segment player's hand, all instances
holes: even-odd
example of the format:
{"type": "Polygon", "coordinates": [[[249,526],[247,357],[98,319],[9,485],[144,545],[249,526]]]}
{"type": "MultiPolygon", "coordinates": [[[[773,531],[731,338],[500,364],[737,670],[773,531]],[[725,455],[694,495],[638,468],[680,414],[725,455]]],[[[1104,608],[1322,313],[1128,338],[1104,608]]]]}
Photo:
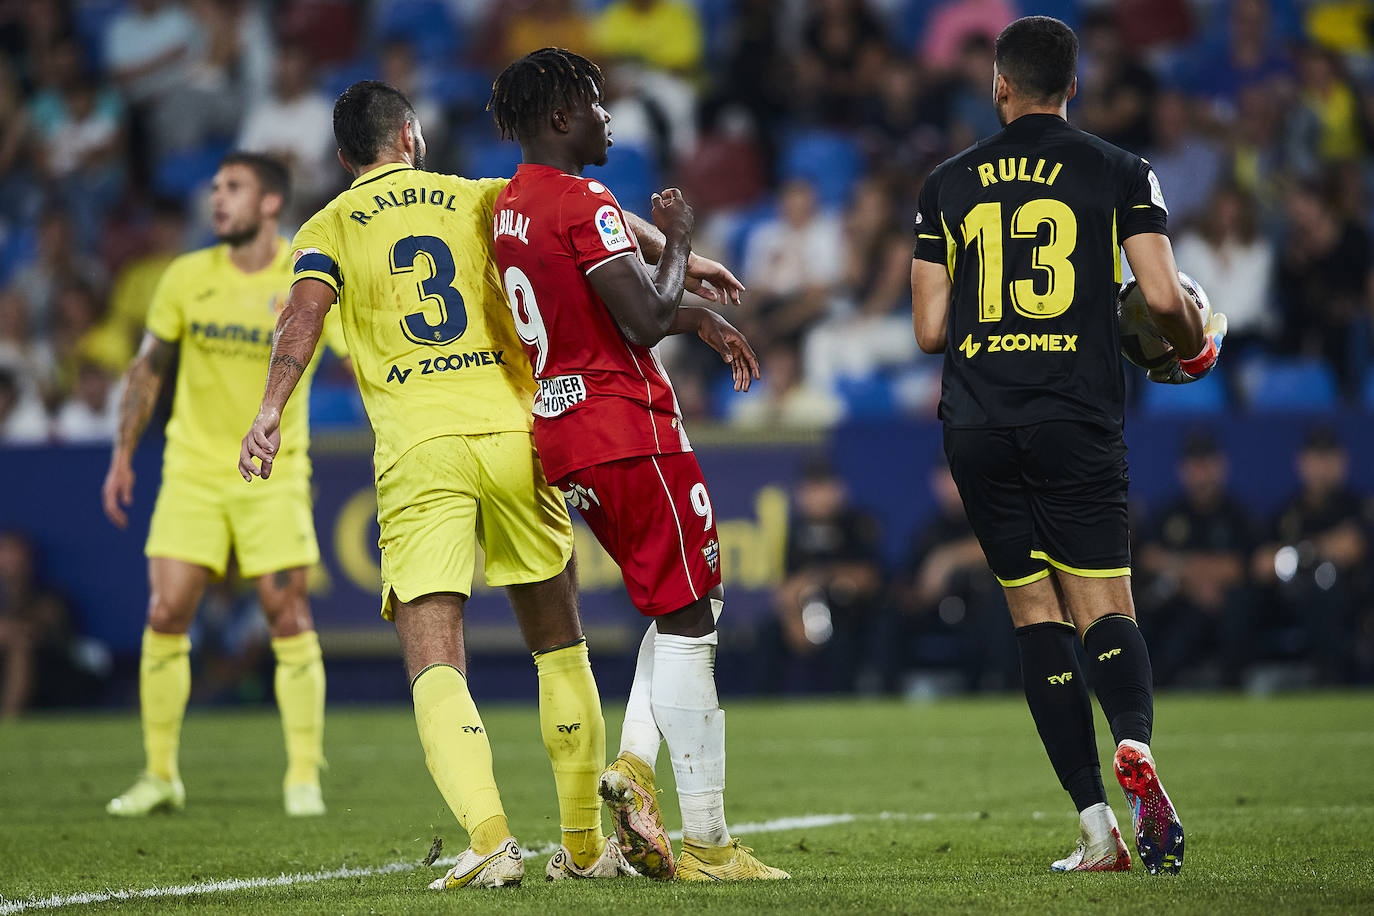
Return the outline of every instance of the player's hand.
{"type": "Polygon", "coordinates": [[[127,515],[123,508],[132,505],[135,475],[127,458],[114,457],[112,460],[102,487],[102,501],[105,514],[116,527],[123,529],[127,526],[127,515]]]}
{"type": "Polygon", "coordinates": [[[710,301],[739,306],[745,287],[723,264],[696,254],[691,254],[687,264],[687,277],[684,284],[686,290],[710,301]]]}
{"type": "Polygon", "coordinates": [[[681,191],[675,188],[669,188],[652,195],[652,219],[656,227],[664,233],[665,237],[678,238],[691,235],[694,229],[694,213],[681,191]]]}
{"type": "Polygon", "coordinates": [[[260,411],[242,442],[238,468],[245,481],[251,482],[252,476],[259,476],[265,479],[270,477],[273,462],[280,445],[280,412],[275,409],[264,408],[260,411]],[[255,457],[260,464],[254,463],[255,457]]]}
{"type": "Polygon", "coordinates": [[[1204,330],[1205,345],[1201,353],[1191,359],[1183,360],[1176,358],[1163,366],[1148,371],[1147,377],[1150,381],[1163,384],[1187,384],[1205,377],[1214,367],[1218,361],[1227,328],[1227,320],[1225,314],[1213,312],[1204,330]]]}
{"type": "Polygon", "coordinates": [[[753,379],[761,378],[758,359],[746,337],[714,310],[702,309],[706,312],[698,329],[698,337],[722,356],[723,361],[731,366],[735,391],[748,391],[753,379]]]}

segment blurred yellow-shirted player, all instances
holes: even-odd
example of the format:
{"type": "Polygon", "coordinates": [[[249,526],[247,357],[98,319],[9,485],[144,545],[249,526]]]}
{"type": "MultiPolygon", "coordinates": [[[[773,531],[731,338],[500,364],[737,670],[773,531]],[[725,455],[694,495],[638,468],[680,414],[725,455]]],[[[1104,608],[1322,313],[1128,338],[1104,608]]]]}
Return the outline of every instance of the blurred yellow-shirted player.
{"type": "Polygon", "coordinates": [[[436,888],[487,887],[519,883],[524,869],[493,776],[489,741],[466,685],[462,630],[463,607],[471,588],[476,543],[485,549],[487,582],[505,586],[539,673],[541,729],[554,771],[565,848],[554,856],[548,877],[604,877],[632,873],[615,844],[603,841],[596,779],[604,762],[604,723],[577,611],[571,525],[561,497],[544,479],[530,434],[534,385],[491,254],[492,204],[505,180],[473,180],[421,171],[425,146],[414,110],[399,91],[371,80],[349,87],[335,103],[334,124],[341,160],[357,180],[302,227],[294,242],[295,282],[279,324],[262,408],[242,444],[239,472],[274,482],[285,446],[279,424],[303,367],[312,356],[326,315],[336,302],[375,439],[382,578],[382,614],[395,623],[411,683],[417,725],[431,775],[472,842],[436,888]]]}
{"type": "MultiPolygon", "coordinates": [[[[123,528],[135,481],[130,460],[154,407],[163,377],[175,354],[181,355],[172,414],[167,427],[162,478],[145,550],[149,560],[150,598],[140,666],[140,695],[147,768],[130,789],[107,805],[112,815],[138,816],[162,807],[181,808],[186,798],[178,767],[179,736],[190,687],[188,630],[208,579],[224,575],[232,548],[243,576],[255,579],[277,662],[275,689],[283,721],[288,761],[284,784],[285,808],[292,816],[324,813],[319,781],[322,758],[324,668],[306,597],[306,570],[319,559],[311,505],[307,405],[303,398],[284,416],[279,475],[262,488],[248,491],[239,480],[231,458],[241,429],[255,414],[278,311],[284,307],[291,280],[291,247],[278,233],[277,220],[289,192],[286,168],[272,158],[239,152],[224,159],[214,179],[211,197],[214,230],[221,244],[179,256],[165,269],[149,309],[143,343],[127,374],[120,406],[119,429],[102,495],[108,517],[123,528]]],[[[332,333],[335,349],[342,350],[336,324],[332,333]]]]}

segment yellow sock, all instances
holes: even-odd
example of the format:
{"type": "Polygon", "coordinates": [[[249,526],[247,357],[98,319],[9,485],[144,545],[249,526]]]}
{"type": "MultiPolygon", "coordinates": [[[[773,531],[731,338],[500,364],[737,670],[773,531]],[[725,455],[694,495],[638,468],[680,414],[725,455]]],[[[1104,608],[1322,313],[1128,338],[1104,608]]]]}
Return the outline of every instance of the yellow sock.
{"type": "Polygon", "coordinates": [[[589,662],[586,643],[584,639],[574,644],[534,654],[539,683],[541,729],[545,746],[552,765],[559,803],[563,845],[567,847],[577,868],[586,868],[600,857],[604,848],[604,838],[601,831],[601,804],[598,794],[598,778],[605,764],[605,731],[599,696],[589,662]]]}
{"type": "Polygon", "coordinates": [[[277,662],[274,681],[276,697],[281,715],[287,755],[287,769],[284,782],[287,786],[318,783],[323,760],[322,742],[324,726],[325,674],[318,637],[313,630],[293,636],[272,639],[271,644],[277,662]]]}
{"type": "Polygon", "coordinates": [[[459,822],[469,834],[473,850],[482,856],[493,852],[510,833],[494,777],[490,745],[479,715],[462,674],[450,665],[432,665],[421,672],[411,684],[418,730],[432,778],[459,822]]]}
{"type": "Polygon", "coordinates": [[[147,770],[153,775],[164,780],[179,779],[178,753],[180,732],[190,692],[191,678],[189,658],[190,640],[185,634],[162,634],[145,627],[140,664],[140,701],[147,770]]]}

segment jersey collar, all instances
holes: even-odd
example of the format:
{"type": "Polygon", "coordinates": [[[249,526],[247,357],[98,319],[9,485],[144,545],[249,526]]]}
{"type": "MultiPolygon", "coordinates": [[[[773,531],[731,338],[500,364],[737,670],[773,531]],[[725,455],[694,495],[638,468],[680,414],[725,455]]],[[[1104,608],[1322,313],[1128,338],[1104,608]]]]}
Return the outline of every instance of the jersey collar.
{"type": "Polygon", "coordinates": [[[1034,135],[1045,131],[1067,126],[1067,122],[1056,114],[1039,112],[1023,115],[1010,123],[1004,129],[1004,135],[1034,135]]]}
{"type": "Polygon", "coordinates": [[[350,189],[378,180],[397,171],[413,169],[413,166],[403,162],[399,162],[382,166],[366,173],[352,182],[350,189]]]}

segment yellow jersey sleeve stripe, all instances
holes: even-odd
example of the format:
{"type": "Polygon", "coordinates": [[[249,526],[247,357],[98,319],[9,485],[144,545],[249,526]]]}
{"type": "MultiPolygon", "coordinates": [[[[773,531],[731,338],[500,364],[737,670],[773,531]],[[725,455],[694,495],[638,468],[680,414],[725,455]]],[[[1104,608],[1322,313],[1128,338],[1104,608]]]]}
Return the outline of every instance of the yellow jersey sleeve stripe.
{"type": "Polygon", "coordinates": [[[1086,569],[1070,566],[1052,558],[1043,551],[1033,550],[1030,554],[1032,558],[1043,560],[1058,570],[1082,577],[1091,578],[1113,578],[1131,575],[1131,567],[1126,567],[1099,569],[1086,569]]]}
{"type": "Polygon", "coordinates": [[[1024,586],[1048,577],[1049,573],[1049,569],[1042,569],[1027,576],[1008,580],[1000,577],[996,577],[999,584],[1006,588],[1011,588],[1024,586]]]}
{"type": "Polygon", "coordinates": [[[934,234],[927,234],[921,233],[916,237],[923,239],[939,240],[941,236],[934,234]]]}
{"type": "Polygon", "coordinates": [[[341,292],[340,285],[332,275],[321,271],[309,270],[296,272],[291,281],[293,285],[297,281],[308,278],[319,280],[329,286],[338,296],[341,292]]]}

